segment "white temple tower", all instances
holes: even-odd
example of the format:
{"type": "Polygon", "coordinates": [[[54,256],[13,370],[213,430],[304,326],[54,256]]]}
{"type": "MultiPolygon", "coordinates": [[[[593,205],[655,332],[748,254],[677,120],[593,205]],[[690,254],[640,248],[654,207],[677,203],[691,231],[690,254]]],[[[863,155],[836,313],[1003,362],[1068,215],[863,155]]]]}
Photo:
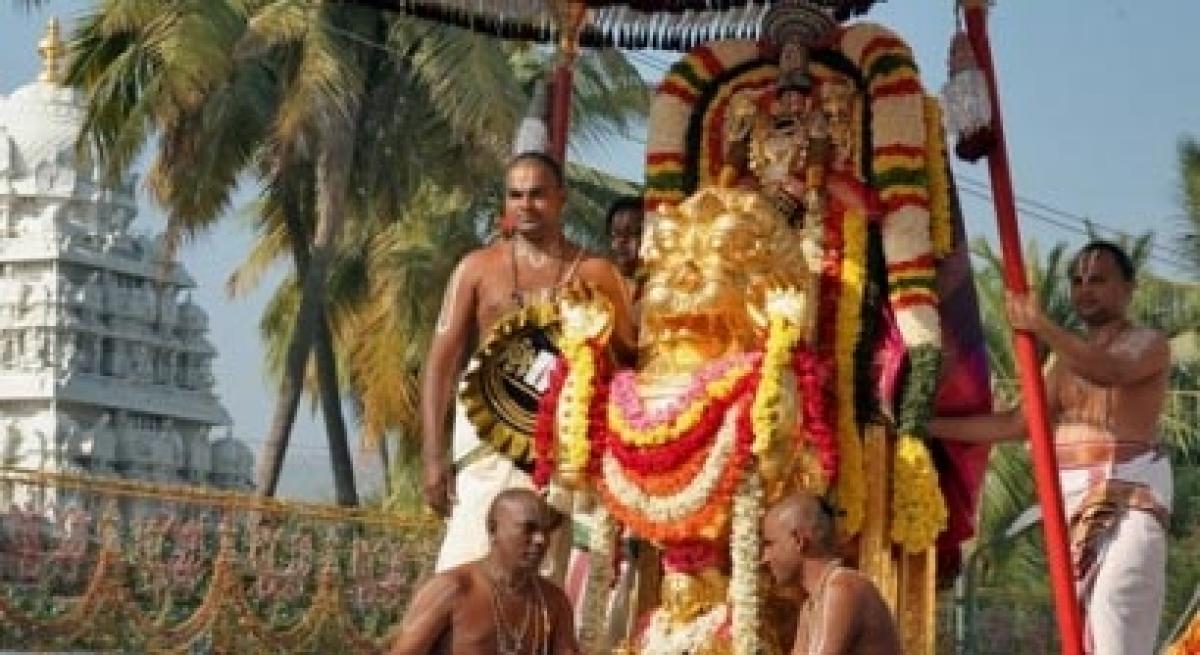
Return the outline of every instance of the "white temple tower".
{"type": "MultiPolygon", "coordinates": [[[[253,454],[247,445],[229,436],[231,418],[213,391],[212,361],[217,353],[207,339],[207,314],[189,299],[194,282],[179,264],[168,260],[163,239],[132,233],[129,228],[137,212],[132,175],[112,185],[103,181],[97,165],[75,149],[84,114],[84,101],[78,92],[62,85],[61,68],[64,50],[56,20],[38,45],[44,68],[37,79],[0,100],[0,465],[30,469],[87,472],[156,482],[204,484],[240,489],[252,486],[253,454]],[[222,428],[222,437],[213,441],[213,430],[222,428]]],[[[20,499],[0,497],[5,505],[20,499]]]]}

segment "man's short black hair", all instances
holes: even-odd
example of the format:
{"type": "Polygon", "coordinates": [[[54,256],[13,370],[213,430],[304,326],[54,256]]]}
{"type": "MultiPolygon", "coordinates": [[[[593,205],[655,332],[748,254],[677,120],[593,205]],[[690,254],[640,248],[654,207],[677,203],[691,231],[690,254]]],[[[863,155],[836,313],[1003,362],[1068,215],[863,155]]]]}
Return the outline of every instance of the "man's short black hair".
{"type": "Polygon", "coordinates": [[[641,214],[643,211],[643,200],[641,196],[626,195],[619,197],[610,205],[605,218],[605,222],[606,234],[611,235],[613,225],[613,221],[618,213],[629,211],[641,214]]]}
{"type": "Polygon", "coordinates": [[[1115,262],[1123,279],[1127,282],[1133,282],[1135,278],[1135,267],[1131,257],[1121,246],[1108,240],[1096,239],[1083,246],[1070,262],[1069,275],[1073,277],[1076,273],[1078,266],[1085,255],[1095,252],[1106,252],[1110,254],[1115,262]]]}
{"type": "Polygon", "coordinates": [[[535,162],[542,165],[551,172],[559,187],[565,187],[565,177],[562,165],[553,157],[543,152],[534,150],[530,150],[514,155],[509,161],[506,168],[506,172],[510,171],[520,164],[528,162],[535,162]]]}

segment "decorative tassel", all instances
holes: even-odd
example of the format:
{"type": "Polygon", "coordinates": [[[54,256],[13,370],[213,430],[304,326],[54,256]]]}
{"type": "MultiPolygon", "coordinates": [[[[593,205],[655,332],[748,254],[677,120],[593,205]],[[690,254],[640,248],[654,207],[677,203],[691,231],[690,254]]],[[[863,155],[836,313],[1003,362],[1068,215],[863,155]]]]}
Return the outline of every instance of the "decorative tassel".
{"type": "Polygon", "coordinates": [[[948,79],[942,90],[942,97],[947,128],[957,139],[955,152],[961,159],[972,163],[989,154],[995,145],[995,136],[992,126],[993,119],[990,95],[985,77],[977,62],[972,46],[965,32],[960,28],[952,39],[948,57],[948,79]]]}
{"type": "Polygon", "coordinates": [[[547,152],[549,137],[547,122],[548,105],[547,100],[547,85],[543,80],[539,80],[535,83],[527,113],[520,123],[514,140],[513,151],[514,155],[530,152],[547,152]]]}

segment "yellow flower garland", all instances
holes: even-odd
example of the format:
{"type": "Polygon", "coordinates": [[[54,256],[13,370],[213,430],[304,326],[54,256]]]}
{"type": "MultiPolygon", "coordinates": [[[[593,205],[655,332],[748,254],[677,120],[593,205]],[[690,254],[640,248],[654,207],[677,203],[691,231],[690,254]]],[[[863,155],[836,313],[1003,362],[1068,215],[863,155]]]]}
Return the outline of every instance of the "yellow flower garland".
{"type": "Polygon", "coordinates": [[[564,339],[562,346],[562,352],[568,364],[568,376],[563,388],[556,410],[556,422],[559,429],[560,458],[558,467],[567,474],[580,474],[585,470],[590,456],[590,444],[588,439],[589,419],[589,410],[594,392],[595,360],[593,349],[586,340],[564,339]]]}
{"type": "Polygon", "coordinates": [[[947,257],[954,249],[954,229],[950,193],[950,181],[946,156],[941,107],[935,98],[927,97],[925,101],[925,116],[927,143],[926,150],[930,197],[930,229],[933,254],[939,258],[947,257]]]}
{"type": "Polygon", "coordinates": [[[910,553],[919,553],[934,546],[938,535],[947,527],[947,512],[938,481],[938,476],[928,449],[921,439],[911,434],[905,434],[898,439],[895,446],[893,497],[891,536],[893,541],[910,553]]]}
{"type": "Polygon", "coordinates": [[[801,327],[781,316],[773,315],[769,317],[769,328],[764,350],[759,384],[751,410],[752,427],[754,435],[752,451],[756,456],[762,455],[770,450],[772,437],[781,432],[779,407],[781,395],[781,383],[784,372],[790,363],[790,355],[801,333],[801,327]]]}

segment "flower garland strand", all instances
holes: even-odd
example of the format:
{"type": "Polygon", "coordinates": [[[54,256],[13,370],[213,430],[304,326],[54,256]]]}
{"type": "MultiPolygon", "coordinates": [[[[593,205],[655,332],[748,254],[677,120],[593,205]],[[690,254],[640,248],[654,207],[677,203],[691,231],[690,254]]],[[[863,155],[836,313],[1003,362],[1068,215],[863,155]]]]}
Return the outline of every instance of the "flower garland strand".
{"type": "MultiPolygon", "coordinates": [[[[622,466],[643,475],[662,475],[681,466],[713,443],[714,436],[733,407],[752,392],[758,385],[758,369],[751,369],[728,393],[720,397],[711,397],[701,402],[704,408],[701,418],[688,432],[679,435],[672,441],[659,446],[639,448],[628,444],[618,435],[613,434],[610,428],[605,434],[609,436],[606,447],[620,462],[622,466]]],[[[609,415],[611,421],[612,402],[609,415]]]]}
{"type": "Polygon", "coordinates": [[[540,399],[533,437],[535,462],[534,460],[533,483],[540,489],[548,485],[554,475],[556,458],[555,453],[555,419],[560,396],[569,372],[569,362],[560,355],[557,359],[551,372],[547,389],[540,399]]]}
{"type": "Polygon", "coordinates": [[[613,552],[616,539],[617,527],[608,511],[603,504],[598,504],[592,515],[593,522],[589,536],[589,565],[581,614],[579,634],[583,652],[589,655],[599,655],[605,651],[606,623],[606,614],[610,589],[614,581],[613,562],[613,552]]]}
{"type": "Polygon", "coordinates": [[[803,418],[804,432],[808,442],[815,450],[823,472],[826,485],[836,480],[838,461],[837,436],[828,416],[827,403],[826,382],[829,376],[828,366],[812,349],[801,347],[796,350],[793,359],[793,367],[802,399],[801,409],[803,418]]]}
{"type": "Polygon", "coordinates": [[[769,325],[760,372],[759,384],[751,407],[754,438],[752,450],[755,456],[761,456],[769,451],[773,437],[781,432],[781,423],[782,419],[780,410],[783,376],[788,367],[790,354],[801,334],[801,326],[782,316],[772,315],[769,319],[769,325]]]}
{"type": "Polygon", "coordinates": [[[759,581],[761,540],[760,535],[760,524],[763,507],[763,493],[761,481],[756,471],[750,470],[744,477],[733,500],[731,551],[732,567],[729,592],[732,616],[733,655],[757,655],[760,651],[760,620],[761,598],[759,581]]]}
{"type": "MultiPolygon", "coordinates": [[[[933,546],[937,537],[947,526],[947,511],[939,483],[938,475],[928,448],[919,435],[923,435],[933,404],[926,399],[936,396],[936,379],[923,377],[921,385],[911,380],[904,390],[900,415],[909,421],[898,423],[897,428],[901,436],[895,445],[894,480],[904,480],[905,484],[893,484],[892,520],[891,539],[910,553],[919,553],[933,546]]],[[[912,368],[940,369],[941,351],[930,346],[924,346],[909,352],[912,368]]]]}
{"type": "MultiPolygon", "coordinates": [[[[598,491],[615,518],[642,537],[659,542],[718,537],[722,531],[743,470],[751,459],[753,432],[750,418],[749,397],[733,406],[723,419],[713,447],[702,470],[677,493],[662,496],[645,494],[625,476],[620,463],[610,451],[604,456],[598,491]]],[[[757,384],[757,374],[750,378],[751,384],[757,384]]]]}
{"type": "Polygon", "coordinates": [[[712,407],[714,400],[719,401],[730,396],[741,380],[753,370],[759,359],[759,355],[751,353],[730,356],[709,364],[695,374],[683,394],[667,407],[654,412],[647,411],[638,394],[635,372],[626,370],[617,374],[613,380],[611,395],[613,401],[609,406],[609,428],[626,444],[639,447],[659,446],[676,440],[693,429],[704,417],[706,411],[712,407]]]}
{"type": "Polygon", "coordinates": [[[596,386],[597,360],[597,348],[586,340],[564,339],[562,345],[563,358],[568,362],[568,372],[555,413],[555,417],[559,432],[558,470],[571,474],[582,474],[588,467],[591,453],[589,437],[590,411],[596,386]]]}
{"type": "MultiPolygon", "coordinates": [[[[935,233],[939,228],[930,224],[935,186],[930,177],[945,171],[934,171],[929,156],[931,137],[928,130],[926,100],[911,47],[895,34],[877,25],[859,24],[845,31],[840,47],[864,72],[872,108],[872,166],[883,209],[881,224],[887,271],[889,303],[911,360],[906,384],[924,387],[930,379],[936,381],[939,370],[914,356],[914,350],[924,347],[940,348],[941,326],[937,310],[936,255],[935,233]]],[[[897,409],[897,423],[913,423],[913,417],[904,412],[928,413],[926,409],[911,403],[897,409]]],[[[934,399],[931,394],[923,399],[930,406],[934,399]]]]}
{"type": "Polygon", "coordinates": [[[951,254],[955,246],[955,232],[951,203],[950,180],[942,118],[942,112],[938,100],[928,96],[925,100],[925,119],[927,142],[927,164],[929,175],[930,201],[930,229],[933,254],[940,259],[951,254]]]}
{"type": "Polygon", "coordinates": [[[904,434],[896,441],[893,480],[904,482],[893,485],[893,512],[891,534],[892,540],[910,553],[921,553],[934,546],[938,535],[946,528],[947,511],[929,450],[921,439],[910,434],[904,434]]]}

